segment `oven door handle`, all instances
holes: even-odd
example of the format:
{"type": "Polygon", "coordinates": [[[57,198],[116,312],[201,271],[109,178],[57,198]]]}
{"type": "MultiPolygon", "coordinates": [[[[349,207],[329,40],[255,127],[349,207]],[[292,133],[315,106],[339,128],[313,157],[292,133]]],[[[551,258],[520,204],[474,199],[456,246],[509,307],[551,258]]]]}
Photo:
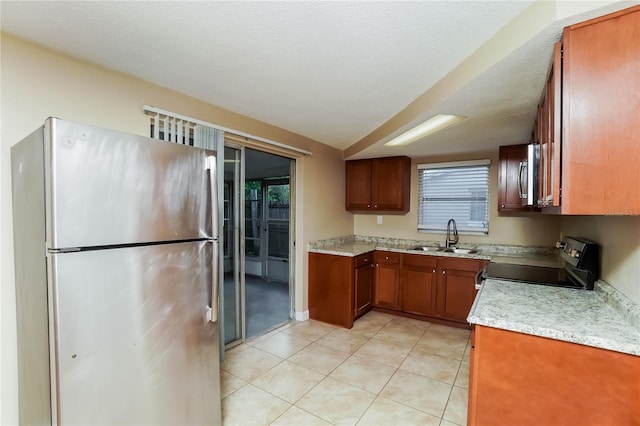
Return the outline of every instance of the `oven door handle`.
{"type": "Polygon", "coordinates": [[[475,289],[478,290],[480,289],[482,285],[482,281],[484,281],[486,277],[486,268],[483,268],[476,273],[474,280],[475,285],[475,289]]]}

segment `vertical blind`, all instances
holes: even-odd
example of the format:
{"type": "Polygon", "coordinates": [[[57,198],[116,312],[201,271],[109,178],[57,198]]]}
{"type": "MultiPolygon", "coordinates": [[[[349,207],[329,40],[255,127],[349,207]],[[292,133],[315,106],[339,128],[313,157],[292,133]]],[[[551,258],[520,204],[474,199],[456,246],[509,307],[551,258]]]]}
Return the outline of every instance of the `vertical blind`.
{"type": "Polygon", "coordinates": [[[419,193],[418,231],[435,232],[445,231],[449,220],[453,218],[456,222],[458,231],[466,233],[488,234],[489,226],[489,178],[490,160],[478,160],[447,163],[418,164],[419,179],[418,186],[419,193]]]}

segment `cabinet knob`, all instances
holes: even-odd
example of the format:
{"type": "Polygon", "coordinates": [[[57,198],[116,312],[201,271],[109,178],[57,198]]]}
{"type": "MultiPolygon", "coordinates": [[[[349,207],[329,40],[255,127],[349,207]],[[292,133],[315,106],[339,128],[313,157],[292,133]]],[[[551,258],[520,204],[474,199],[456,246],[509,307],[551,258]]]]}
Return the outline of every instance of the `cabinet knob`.
{"type": "Polygon", "coordinates": [[[442,274],[446,274],[446,271],[444,270],[443,269],[442,274]]]}
{"type": "Polygon", "coordinates": [[[506,206],[503,204],[502,203],[501,208],[504,208],[506,206]]]}
{"type": "Polygon", "coordinates": [[[386,258],[384,259],[389,260],[389,257],[387,256],[384,257],[386,258]]]}
{"type": "Polygon", "coordinates": [[[371,206],[369,203],[367,207],[370,208],[371,206]]]}
{"type": "Polygon", "coordinates": [[[374,205],[374,208],[377,208],[377,205],[374,205]]]}
{"type": "Polygon", "coordinates": [[[432,272],[433,273],[434,273],[435,275],[436,271],[434,268],[432,272]]]}

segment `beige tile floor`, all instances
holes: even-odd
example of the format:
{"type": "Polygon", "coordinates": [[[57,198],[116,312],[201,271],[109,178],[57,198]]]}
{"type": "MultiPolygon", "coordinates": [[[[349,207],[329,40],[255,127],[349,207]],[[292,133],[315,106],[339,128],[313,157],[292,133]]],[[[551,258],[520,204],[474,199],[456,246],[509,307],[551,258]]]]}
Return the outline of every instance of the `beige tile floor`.
{"type": "Polygon", "coordinates": [[[348,330],[315,321],[293,322],[228,351],[222,367],[222,409],[223,425],[404,425],[466,425],[469,365],[470,331],[463,330],[376,312],[370,312],[356,321],[352,329],[348,330]]]}

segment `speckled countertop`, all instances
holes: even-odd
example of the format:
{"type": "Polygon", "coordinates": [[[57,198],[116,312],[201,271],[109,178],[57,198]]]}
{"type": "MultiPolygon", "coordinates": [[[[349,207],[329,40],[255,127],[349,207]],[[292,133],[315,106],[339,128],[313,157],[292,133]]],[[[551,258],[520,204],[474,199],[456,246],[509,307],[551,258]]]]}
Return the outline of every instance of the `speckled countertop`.
{"type": "Polygon", "coordinates": [[[559,267],[560,263],[555,249],[548,247],[531,247],[500,245],[471,245],[462,243],[457,245],[458,248],[466,248],[476,250],[476,253],[464,254],[445,252],[440,251],[426,252],[411,250],[412,247],[421,246],[438,246],[438,242],[359,236],[347,236],[310,243],[308,248],[309,252],[354,257],[375,250],[380,250],[434,256],[458,257],[488,260],[504,263],[512,263],[542,266],[559,267]]]}
{"type": "MultiPolygon", "coordinates": [[[[640,356],[640,306],[632,302],[602,280],[596,282],[594,292],[499,280],[487,279],[484,283],[475,300],[467,320],[471,323],[591,346],[640,356]]],[[[416,246],[437,246],[439,242],[359,236],[346,236],[309,243],[308,252],[354,257],[374,250],[394,251],[415,254],[483,259],[503,263],[512,263],[538,266],[561,267],[562,263],[554,248],[500,245],[476,245],[458,244],[457,247],[478,250],[473,254],[459,254],[443,252],[422,252],[410,249],[416,246]]]]}
{"type": "Polygon", "coordinates": [[[625,298],[604,281],[599,280],[594,291],[586,291],[498,280],[486,279],[477,296],[467,319],[470,323],[580,344],[640,356],[640,313],[637,305],[625,298]]]}

